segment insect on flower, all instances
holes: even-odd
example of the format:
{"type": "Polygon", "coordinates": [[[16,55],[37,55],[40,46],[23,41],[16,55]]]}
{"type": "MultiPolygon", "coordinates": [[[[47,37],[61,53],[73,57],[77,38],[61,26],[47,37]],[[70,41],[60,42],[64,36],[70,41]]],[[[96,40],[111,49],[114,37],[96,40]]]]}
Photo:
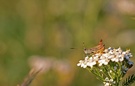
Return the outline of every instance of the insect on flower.
{"type": "MultiPolygon", "coordinates": [[[[105,49],[105,45],[103,44],[102,39],[101,39],[98,45],[92,48],[88,49],[84,47],[84,53],[88,55],[99,53],[103,53],[104,49],[105,49]]],[[[84,46],[84,43],[83,44],[84,46]]]]}

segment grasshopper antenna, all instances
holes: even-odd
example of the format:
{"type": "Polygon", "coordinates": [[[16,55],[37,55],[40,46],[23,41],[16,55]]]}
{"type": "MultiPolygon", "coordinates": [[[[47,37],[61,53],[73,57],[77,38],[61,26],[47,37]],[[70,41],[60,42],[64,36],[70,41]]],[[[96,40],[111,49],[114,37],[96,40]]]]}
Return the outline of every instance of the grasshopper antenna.
{"type": "Polygon", "coordinates": [[[71,48],[69,49],[76,49],[73,47],[71,48]]]}
{"type": "Polygon", "coordinates": [[[86,49],[86,48],[84,44],[84,43],[83,41],[83,47],[85,51],[86,49]]]}

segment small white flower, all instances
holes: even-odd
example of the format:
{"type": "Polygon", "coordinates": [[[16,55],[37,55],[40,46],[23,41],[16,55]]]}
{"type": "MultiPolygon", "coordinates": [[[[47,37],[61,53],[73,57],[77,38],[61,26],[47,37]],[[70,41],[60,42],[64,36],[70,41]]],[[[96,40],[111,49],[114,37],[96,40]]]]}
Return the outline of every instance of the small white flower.
{"type": "Polygon", "coordinates": [[[82,68],[86,68],[88,66],[92,68],[94,64],[95,66],[96,62],[91,56],[90,59],[87,55],[87,58],[86,56],[84,60],[80,60],[78,64],[77,65],[77,66],[81,66],[82,68]]]}
{"type": "Polygon", "coordinates": [[[86,59],[84,60],[80,60],[78,64],[77,65],[77,66],[81,66],[82,68],[86,68],[87,67],[87,63],[89,58],[88,56],[84,58],[86,59]]]}
{"type": "Polygon", "coordinates": [[[117,54],[113,57],[114,56],[110,57],[111,59],[111,61],[116,62],[122,62],[124,59],[124,55],[117,55],[117,54]]]}
{"type": "Polygon", "coordinates": [[[110,60],[107,60],[109,59],[103,56],[102,55],[98,61],[100,67],[101,66],[103,65],[101,64],[107,65],[110,60]]]}
{"type": "Polygon", "coordinates": [[[109,53],[105,53],[101,55],[105,57],[107,58],[111,55],[109,53]]]}
{"type": "Polygon", "coordinates": [[[107,77],[106,76],[105,81],[109,81],[109,78],[107,77]]]}
{"type": "Polygon", "coordinates": [[[110,86],[110,83],[107,82],[103,85],[106,86],[110,86]]]}
{"type": "Polygon", "coordinates": [[[105,49],[104,52],[107,53],[108,51],[108,49],[105,49]]]}
{"type": "Polygon", "coordinates": [[[104,70],[100,69],[101,72],[104,70]]]}
{"type": "Polygon", "coordinates": [[[78,64],[76,65],[78,66],[82,66],[80,67],[86,68],[88,66],[84,65],[84,61],[82,60],[80,60],[78,64]]]}
{"type": "Polygon", "coordinates": [[[112,70],[108,71],[111,73],[112,73],[112,70]]]}
{"type": "Polygon", "coordinates": [[[111,59],[115,57],[115,55],[110,55],[109,54],[108,59],[112,60],[111,59]]]}
{"type": "Polygon", "coordinates": [[[107,53],[111,54],[114,54],[113,50],[111,50],[107,53]]]}
{"type": "Polygon", "coordinates": [[[108,51],[113,50],[113,49],[114,48],[110,47],[109,46],[108,51]]]}
{"type": "Polygon", "coordinates": [[[99,60],[99,56],[97,54],[96,56],[92,57],[94,61],[98,61],[99,60]]]}
{"type": "Polygon", "coordinates": [[[125,51],[127,52],[125,53],[130,53],[130,49],[129,49],[125,51]]]}
{"type": "Polygon", "coordinates": [[[114,62],[118,62],[118,59],[115,57],[114,57],[110,59],[112,60],[110,61],[114,62]]]}
{"type": "Polygon", "coordinates": [[[111,86],[112,84],[110,83],[114,83],[114,80],[113,79],[109,79],[107,76],[105,79],[105,82],[103,82],[104,84],[104,86],[111,86]]]}
{"type": "Polygon", "coordinates": [[[113,79],[110,79],[110,82],[113,82],[113,79]]]}
{"type": "Polygon", "coordinates": [[[89,60],[87,64],[87,66],[91,67],[92,68],[95,64],[96,66],[96,62],[92,57],[90,58],[89,59],[89,60]]]}

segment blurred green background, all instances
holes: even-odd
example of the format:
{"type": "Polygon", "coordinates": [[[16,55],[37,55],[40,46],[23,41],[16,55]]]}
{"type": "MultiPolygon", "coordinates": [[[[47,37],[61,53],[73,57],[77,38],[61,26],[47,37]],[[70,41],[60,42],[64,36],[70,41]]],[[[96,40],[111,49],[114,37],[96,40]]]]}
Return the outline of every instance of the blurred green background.
{"type": "MultiPolygon", "coordinates": [[[[43,73],[36,77],[31,86],[91,86],[102,86],[102,82],[99,82],[95,77],[95,76],[90,73],[86,70],[82,68],[76,66],[79,60],[84,58],[83,45],[84,41],[86,47],[91,47],[96,46],[100,39],[102,39],[106,46],[106,48],[110,47],[114,47],[116,48],[120,47],[125,50],[129,48],[134,56],[135,48],[135,0],[0,0],[0,86],[15,86],[18,84],[22,83],[24,79],[28,74],[31,68],[30,64],[34,64],[28,60],[34,56],[42,61],[41,57],[46,62],[50,61],[48,68],[43,73]],[[74,47],[76,49],[70,49],[74,47]]],[[[133,68],[128,72],[128,76],[135,72],[135,67],[131,67],[133,68]]],[[[131,59],[135,62],[134,58],[131,59]]]]}

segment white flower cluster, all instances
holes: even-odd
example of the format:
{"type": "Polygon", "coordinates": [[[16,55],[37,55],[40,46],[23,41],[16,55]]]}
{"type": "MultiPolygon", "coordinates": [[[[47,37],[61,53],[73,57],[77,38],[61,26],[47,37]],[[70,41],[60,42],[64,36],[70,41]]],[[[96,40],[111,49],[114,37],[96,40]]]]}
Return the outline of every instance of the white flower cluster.
{"type": "Polygon", "coordinates": [[[116,82],[112,80],[114,79],[109,79],[107,76],[105,79],[105,82],[103,82],[104,84],[104,86],[111,86],[111,82],[113,84],[116,82]]]}
{"type": "Polygon", "coordinates": [[[104,65],[108,65],[109,62],[123,62],[125,59],[128,63],[128,64],[132,66],[134,64],[128,59],[132,57],[132,53],[131,55],[130,50],[122,51],[122,49],[120,48],[117,49],[109,47],[109,48],[104,50],[103,53],[98,53],[94,54],[91,56],[86,56],[84,60],[80,60],[78,64],[76,65],[84,68],[89,67],[91,68],[95,65],[101,66],[104,65]]]}

